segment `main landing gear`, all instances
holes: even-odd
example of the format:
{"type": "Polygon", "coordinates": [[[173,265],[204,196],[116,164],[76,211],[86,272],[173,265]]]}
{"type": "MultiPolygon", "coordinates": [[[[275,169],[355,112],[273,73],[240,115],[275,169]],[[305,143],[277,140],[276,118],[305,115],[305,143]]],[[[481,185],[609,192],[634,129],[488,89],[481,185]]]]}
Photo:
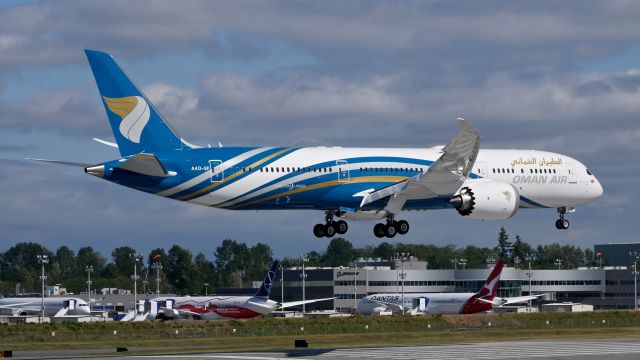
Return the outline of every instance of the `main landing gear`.
{"type": "Polygon", "coordinates": [[[567,207],[561,207],[556,210],[558,210],[559,218],[556,222],[555,224],[556,228],[560,230],[564,230],[568,229],[570,225],[569,220],[565,219],[565,215],[567,211],[567,207]]]}
{"type": "Polygon", "coordinates": [[[325,224],[316,224],[313,229],[314,235],[319,238],[326,237],[330,238],[335,236],[337,234],[345,234],[348,230],[348,224],[343,220],[334,221],[334,213],[328,213],[325,218],[325,224]]]}
{"type": "Polygon", "coordinates": [[[388,215],[386,224],[380,223],[376,224],[373,229],[374,235],[379,238],[385,237],[390,238],[394,237],[398,234],[403,235],[408,233],[409,229],[409,224],[406,220],[395,221],[393,215],[388,215]]]}

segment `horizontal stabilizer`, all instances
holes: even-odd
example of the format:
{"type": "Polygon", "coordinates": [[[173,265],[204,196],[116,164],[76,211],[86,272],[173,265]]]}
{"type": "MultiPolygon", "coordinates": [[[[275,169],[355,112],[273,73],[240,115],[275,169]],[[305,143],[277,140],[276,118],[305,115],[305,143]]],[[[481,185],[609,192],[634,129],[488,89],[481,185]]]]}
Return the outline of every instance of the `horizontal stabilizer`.
{"type": "Polygon", "coordinates": [[[145,175],[159,177],[164,177],[175,176],[176,172],[168,172],[159,160],[154,154],[140,153],[130,158],[120,165],[117,168],[145,175]]]}
{"type": "Polygon", "coordinates": [[[93,138],[93,140],[102,144],[105,145],[116,148],[118,148],[118,145],[116,143],[112,142],[111,142],[97,138],[93,138]]]}
{"type": "Polygon", "coordinates": [[[91,166],[91,164],[72,162],[63,161],[55,160],[44,159],[34,158],[25,158],[25,160],[29,160],[43,162],[56,164],[63,165],[79,167],[84,167],[91,166]]]}

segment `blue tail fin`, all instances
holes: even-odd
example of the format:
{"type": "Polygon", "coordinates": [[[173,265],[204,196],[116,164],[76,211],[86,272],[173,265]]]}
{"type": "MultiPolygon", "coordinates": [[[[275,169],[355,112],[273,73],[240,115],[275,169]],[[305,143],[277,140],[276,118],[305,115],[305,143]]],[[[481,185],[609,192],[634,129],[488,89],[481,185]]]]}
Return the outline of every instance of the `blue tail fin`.
{"type": "Polygon", "coordinates": [[[275,260],[270,269],[266,275],[258,291],[255,295],[257,297],[262,297],[269,298],[272,287],[273,282],[275,281],[277,268],[280,261],[275,260]]]}
{"type": "Polygon", "coordinates": [[[121,155],[126,156],[142,152],[155,153],[161,151],[179,150],[189,148],[163,119],[151,103],[118,65],[110,54],[93,50],[85,50],[90,65],[93,73],[121,155]]]}

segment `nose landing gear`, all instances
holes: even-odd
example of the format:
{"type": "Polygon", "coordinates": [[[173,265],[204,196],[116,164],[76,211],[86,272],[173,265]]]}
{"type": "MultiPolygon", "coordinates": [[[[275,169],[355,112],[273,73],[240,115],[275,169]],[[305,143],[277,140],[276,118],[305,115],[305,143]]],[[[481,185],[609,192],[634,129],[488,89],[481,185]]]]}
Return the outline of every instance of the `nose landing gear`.
{"type": "Polygon", "coordinates": [[[326,237],[330,238],[335,236],[337,234],[345,234],[348,230],[348,224],[343,220],[334,221],[334,213],[327,213],[325,220],[325,224],[316,224],[313,229],[314,235],[319,238],[326,237]]]}
{"type": "Polygon", "coordinates": [[[555,223],[556,228],[560,230],[564,230],[568,229],[570,225],[569,220],[565,219],[565,215],[567,211],[567,207],[561,207],[556,210],[558,210],[559,218],[555,223]]]}

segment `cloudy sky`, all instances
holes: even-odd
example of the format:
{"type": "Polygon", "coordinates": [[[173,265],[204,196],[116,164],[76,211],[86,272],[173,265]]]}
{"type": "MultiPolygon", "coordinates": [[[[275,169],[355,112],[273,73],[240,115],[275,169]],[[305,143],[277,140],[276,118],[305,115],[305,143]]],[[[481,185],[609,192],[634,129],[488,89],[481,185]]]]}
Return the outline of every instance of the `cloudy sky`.
{"type": "MultiPolygon", "coordinates": [[[[329,240],[313,238],[311,229],[324,215],[314,211],[235,212],[199,207],[141,193],[85,175],[81,170],[23,161],[24,157],[43,157],[98,164],[118,157],[116,150],[94,142],[91,137],[113,139],[83,49],[90,48],[111,52],[183,137],[196,144],[263,145],[409,146],[422,148],[446,143],[457,132],[456,117],[465,117],[481,132],[484,148],[518,148],[548,150],[573,156],[589,166],[605,187],[605,196],[595,203],[583,206],[570,216],[571,230],[555,230],[556,210],[524,210],[505,222],[482,222],[460,217],[453,210],[403,214],[412,226],[410,234],[390,240],[419,243],[493,246],[500,226],[534,244],[557,242],[589,247],[596,243],[638,241],[637,224],[640,200],[634,178],[640,176],[640,90],[640,1],[418,1],[386,2],[364,1],[63,1],[3,1],[0,10],[0,251],[18,242],[35,241],[53,249],[65,244],[75,249],[88,244],[108,255],[115,246],[130,245],[141,251],[178,244],[209,256],[226,237],[248,243],[267,242],[278,256],[295,256],[305,251],[324,249],[329,240]]],[[[379,244],[371,230],[373,223],[352,223],[347,238],[357,246],[379,244]]]]}

